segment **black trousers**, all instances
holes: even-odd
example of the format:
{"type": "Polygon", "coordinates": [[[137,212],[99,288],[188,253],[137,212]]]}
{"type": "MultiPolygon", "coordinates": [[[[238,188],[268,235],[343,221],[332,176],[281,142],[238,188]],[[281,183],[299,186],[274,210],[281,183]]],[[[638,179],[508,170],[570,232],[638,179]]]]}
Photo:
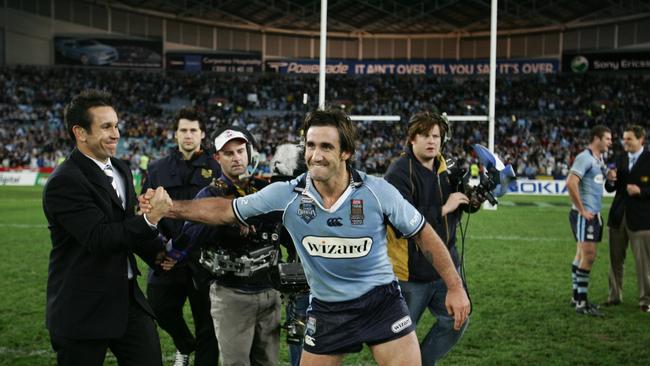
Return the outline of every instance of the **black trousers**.
{"type": "Polygon", "coordinates": [[[188,276],[188,280],[183,283],[149,283],[147,287],[147,297],[156,315],[159,326],[171,336],[176,347],[182,354],[189,354],[195,351],[195,366],[213,366],[218,364],[219,350],[210,313],[209,287],[203,285],[200,289],[196,288],[190,276],[188,276]],[[193,336],[183,316],[183,306],[188,299],[193,317],[196,337],[193,336]]]}
{"type": "Polygon", "coordinates": [[[50,333],[52,347],[57,354],[57,364],[63,366],[103,366],[107,350],[110,349],[117,359],[119,366],[162,366],[162,359],[160,342],[155,323],[152,317],[139,306],[132,295],[133,287],[131,290],[127,329],[123,337],[112,339],[94,339],[90,340],[66,338],[50,333]]]}

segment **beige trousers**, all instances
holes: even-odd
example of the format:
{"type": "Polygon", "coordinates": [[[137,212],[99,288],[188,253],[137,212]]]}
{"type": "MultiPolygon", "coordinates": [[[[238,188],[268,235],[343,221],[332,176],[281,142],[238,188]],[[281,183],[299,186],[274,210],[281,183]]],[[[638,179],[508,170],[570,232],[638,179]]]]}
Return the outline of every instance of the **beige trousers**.
{"type": "Polygon", "coordinates": [[[625,217],[624,216],[622,222],[619,228],[609,228],[610,271],[609,272],[609,288],[608,301],[613,302],[622,301],[623,297],[623,286],[624,264],[628,242],[630,245],[635,259],[637,278],[637,282],[639,293],[639,305],[650,305],[650,230],[632,231],[628,229],[625,217]]]}

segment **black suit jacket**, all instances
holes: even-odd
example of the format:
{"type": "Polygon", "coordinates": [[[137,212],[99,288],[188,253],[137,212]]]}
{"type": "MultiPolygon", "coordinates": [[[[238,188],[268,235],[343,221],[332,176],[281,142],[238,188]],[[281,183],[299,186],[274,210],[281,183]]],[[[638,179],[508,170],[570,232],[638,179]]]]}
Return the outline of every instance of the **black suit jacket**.
{"type": "Polygon", "coordinates": [[[627,154],[620,156],[616,159],[617,175],[617,179],[613,184],[608,181],[605,185],[605,189],[609,192],[617,191],[609,213],[608,226],[618,228],[621,224],[624,213],[628,228],[633,231],[646,230],[650,230],[650,152],[646,147],[631,170],[628,169],[628,158],[627,154]],[[626,188],[628,184],[635,184],[639,186],[641,190],[640,196],[629,196],[626,188]]]}
{"type": "MultiPolygon", "coordinates": [[[[69,157],[54,172],[49,178],[43,193],[43,208],[51,233],[52,249],[50,255],[47,289],[46,324],[52,334],[75,339],[101,339],[119,337],[125,333],[128,317],[130,284],[127,275],[127,257],[135,277],[139,274],[134,252],[150,262],[161,248],[156,231],[150,228],[142,216],[135,215],[137,200],[132,182],[132,174],[126,165],[118,159],[111,159],[112,164],[124,178],[126,194],[126,209],[122,208],[121,202],[103,171],[91,160],[75,149],[69,157]]],[[[135,301],[147,312],[153,316],[153,312],[136,283],[133,288],[135,301]]]]}
{"type": "MultiPolygon", "coordinates": [[[[156,188],[161,185],[174,200],[192,200],[200,190],[207,186],[215,179],[220,177],[221,173],[220,165],[212,158],[212,151],[205,150],[188,161],[184,160],[178,148],[173,148],[169,155],[150,164],[147,171],[147,177],[142,185],[142,194],[149,188],[156,188]]],[[[194,274],[197,284],[206,284],[210,274],[199,264],[200,251],[194,250],[188,254],[188,258],[174,266],[170,271],[149,271],[148,283],[161,284],[186,283],[194,274]]],[[[158,222],[158,227],[162,235],[175,240],[179,236],[185,220],[162,219],[158,222]]],[[[184,248],[185,243],[175,244],[176,249],[184,248]]]]}

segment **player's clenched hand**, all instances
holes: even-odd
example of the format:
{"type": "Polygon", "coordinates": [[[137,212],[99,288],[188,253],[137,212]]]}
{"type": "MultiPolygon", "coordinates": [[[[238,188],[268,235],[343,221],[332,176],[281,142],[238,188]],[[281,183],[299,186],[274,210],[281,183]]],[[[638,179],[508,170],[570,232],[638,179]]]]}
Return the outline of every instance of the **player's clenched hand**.
{"type": "Polygon", "coordinates": [[[468,298],[466,291],[463,287],[458,287],[454,289],[448,289],[445,303],[448,313],[454,317],[454,329],[459,331],[461,327],[467,319],[471,310],[471,305],[468,298]]]}
{"type": "Polygon", "coordinates": [[[163,187],[158,187],[155,191],[154,195],[150,200],[151,209],[149,213],[147,213],[147,217],[149,221],[155,224],[171,209],[172,205],[172,201],[170,197],[163,187]]]}

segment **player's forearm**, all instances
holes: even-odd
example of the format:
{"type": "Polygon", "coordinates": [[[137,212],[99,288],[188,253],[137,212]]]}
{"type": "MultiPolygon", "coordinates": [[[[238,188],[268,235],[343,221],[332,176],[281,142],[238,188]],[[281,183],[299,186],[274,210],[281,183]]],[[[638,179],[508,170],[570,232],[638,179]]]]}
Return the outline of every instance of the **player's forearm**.
{"type": "Polygon", "coordinates": [[[447,248],[443,242],[428,223],[425,227],[415,238],[416,242],[422,251],[424,256],[433,266],[444,281],[448,289],[462,288],[462,282],[447,248]]]}
{"type": "Polygon", "coordinates": [[[581,200],[579,190],[579,178],[574,175],[570,175],[567,181],[567,188],[569,195],[570,199],[579,212],[584,212],[584,207],[581,200]]]}
{"type": "Polygon", "coordinates": [[[232,211],[231,200],[220,197],[212,197],[210,198],[199,199],[188,201],[173,201],[172,209],[164,216],[171,218],[198,222],[210,225],[222,225],[234,222],[235,218],[232,211]]]}

